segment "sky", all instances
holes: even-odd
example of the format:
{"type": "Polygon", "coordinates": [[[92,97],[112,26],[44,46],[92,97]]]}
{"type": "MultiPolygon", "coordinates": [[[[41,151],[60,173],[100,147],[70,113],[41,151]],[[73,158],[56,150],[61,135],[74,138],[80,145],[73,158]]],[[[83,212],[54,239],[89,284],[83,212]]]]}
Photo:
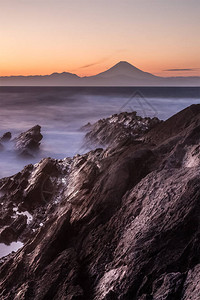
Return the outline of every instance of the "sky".
{"type": "Polygon", "coordinates": [[[200,0],[195,0],[0,0],[0,76],[19,75],[42,75],[66,71],[82,76],[90,76],[106,70],[121,60],[126,61],[143,70],[161,76],[200,76],[200,0]]]}

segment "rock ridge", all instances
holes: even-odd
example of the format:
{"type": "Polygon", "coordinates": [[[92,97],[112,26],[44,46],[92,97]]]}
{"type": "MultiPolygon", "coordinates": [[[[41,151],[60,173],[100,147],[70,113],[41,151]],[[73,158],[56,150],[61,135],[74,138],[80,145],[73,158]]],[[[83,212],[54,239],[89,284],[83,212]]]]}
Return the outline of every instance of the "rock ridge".
{"type": "MultiPolygon", "coordinates": [[[[0,298],[4,300],[13,299],[60,300],[118,300],[198,300],[200,296],[200,263],[199,258],[200,246],[200,179],[200,105],[192,105],[164,122],[157,121],[151,129],[139,132],[140,139],[113,137],[113,143],[105,149],[98,148],[85,154],[61,160],[47,158],[35,165],[29,165],[16,175],[0,180],[1,204],[1,222],[0,241],[8,244],[14,241],[20,241],[24,243],[23,247],[15,253],[10,254],[2,259],[0,269],[0,298]]],[[[114,116],[119,121],[123,116],[114,116]]]]}

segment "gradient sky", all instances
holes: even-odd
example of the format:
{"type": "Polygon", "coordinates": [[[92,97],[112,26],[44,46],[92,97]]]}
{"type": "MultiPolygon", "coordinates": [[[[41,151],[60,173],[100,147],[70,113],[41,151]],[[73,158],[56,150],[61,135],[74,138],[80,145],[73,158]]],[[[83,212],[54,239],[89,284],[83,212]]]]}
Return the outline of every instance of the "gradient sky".
{"type": "Polygon", "coordinates": [[[142,70],[162,76],[191,76],[200,75],[200,0],[194,0],[0,0],[0,76],[8,75],[49,74],[53,72],[59,72],[68,71],[82,76],[95,74],[105,70],[121,60],[126,60],[142,70]]]}

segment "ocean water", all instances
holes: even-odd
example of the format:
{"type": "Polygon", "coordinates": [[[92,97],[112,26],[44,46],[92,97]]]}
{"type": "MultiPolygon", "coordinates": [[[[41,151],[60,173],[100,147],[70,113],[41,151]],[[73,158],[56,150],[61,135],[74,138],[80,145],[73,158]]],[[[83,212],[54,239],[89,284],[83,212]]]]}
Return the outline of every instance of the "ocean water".
{"type": "Polygon", "coordinates": [[[137,111],[139,115],[144,116],[157,117],[164,120],[168,118],[182,109],[192,104],[200,103],[200,87],[182,87],[178,88],[174,87],[120,87],[0,87],[0,136],[7,131],[11,131],[13,137],[37,124],[41,126],[41,131],[43,135],[43,139],[41,143],[41,150],[34,159],[19,159],[12,150],[8,143],[5,150],[0,152],[0,178],[14,174],[22,169],[26,164],[38,162],[43,157],[63,158],[87,151],[81,147],[83,139],[84,133],[80,131],[81,127],[89,122],[93,123],[101,118],[105,118],[113,114],[125,111],[137,111]]]}
{"type": "Polygon", "coordinates": [[[0,258],[1,258],[9,254],[13,251],[15,252],[22,247],[23,247],[23,243],[19,241],[15,242],[13,242],[9,245],[3,244],[5,243],[0,243],[0,258]]]}

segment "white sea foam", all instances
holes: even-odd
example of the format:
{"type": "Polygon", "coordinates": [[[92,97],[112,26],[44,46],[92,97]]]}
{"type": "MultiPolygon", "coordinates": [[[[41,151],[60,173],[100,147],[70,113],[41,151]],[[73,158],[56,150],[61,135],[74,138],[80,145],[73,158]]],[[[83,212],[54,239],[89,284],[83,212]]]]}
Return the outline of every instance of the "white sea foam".
{"type": "Polygon", "coordinates": [[[27,211],[19,212],[17,207],[14,207],[13,210],[17,215],[22,215],[27,216],[27,224],[30,224],[33,219],[33,216],[27,211]]]}

